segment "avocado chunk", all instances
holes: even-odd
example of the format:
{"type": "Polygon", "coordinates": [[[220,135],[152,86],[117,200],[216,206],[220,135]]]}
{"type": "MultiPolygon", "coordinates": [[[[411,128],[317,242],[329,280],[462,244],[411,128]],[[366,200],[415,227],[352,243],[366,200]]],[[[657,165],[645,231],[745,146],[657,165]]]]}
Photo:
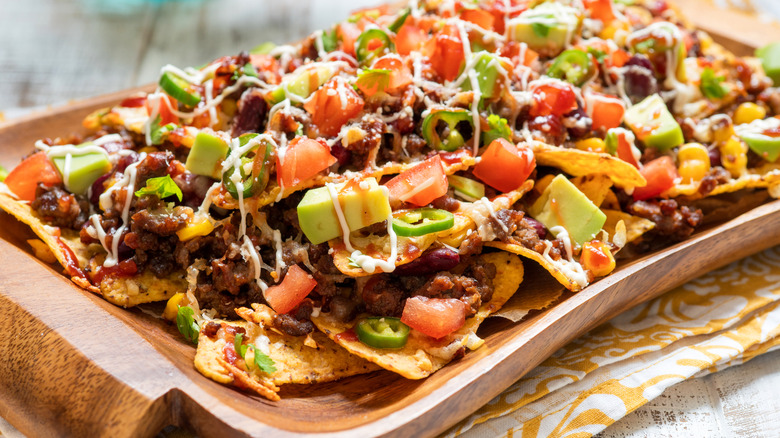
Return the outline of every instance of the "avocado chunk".
{"type": "MultiPolygon", "coordinates": [[[[52,158],[56,167],[63,176],[63,180],[65,187],[69,192],[80,195],[86,194],[88,190],[97,179],[111,170],[111,164],[106,153],[96,152],[87,152],[80,154],[74,151],[69,153],[64,156],[56,156],[52,158]],[[67,156],[70,156],[69,161],[67,156]]],[[[76,147],[95,146],[90,141],[76,147]]]]}
{"type": "Polygon", "coordinates": [[[669,111],[663,100],[658,94],[649,96],[639,103],[626,110],[624,117],[624,121],[634,133],[646,146],[665,151],[683,143],[684,139],[681,127],[669,111]]]}
{"type": "Polygon", "coordinates": [[[331,79],[335,72],[331,67],[324,65],[317,65],[313,67],[304,69],[300,73],[286,77],[279,86],[265,97],[270,105],[274,105],[284,100],[290,94],[297,96],[300,100],[308,97],[321,86],[331,79]]]}
{"type": "Polygon", "coordinates": [[[185,166],[187,170],[194,174],[207,176],[216,179],[220,179],[222,162],[226,158],[229,148],[229,146],[225,140],[213,134],[206,132],[199,132],[196,137],[192,147],[187,158],[185,166]]]}
{"type": "Polygon", "coordinates": [[[780,119],[774,118],[768,118],[766,119],[759,119],[747,124],[743,124],[735,126],[735,131],[742,141],[746,143],[751,150],[768,162],[775,162],[780,156],[780,125],[780,119]]]}
{"type": "MultiPolygon", "coordinates": [[[[390,216],[391,210],[388,197],[384,190],[378,184],[375,178],[371,177],[360,180],[351,180],[345,183],[334,185],[334,189],[346,223],[351,232],[385,220],[390,216]]],[[[299,225],[306,236],[314,245],[342,236],[342,229],[328,186],[308,190],[297,207],[299,225]]]]}
{"type": "Polygon", "coordinates": [[[756,50],[755,54],[761,61],[764,70],[767,76],[771,78],[775,86],[780,85],[780,41],[776,41],[756,50]]]}
{"type": "Polygon", "coordinates": [[[526,10],[517,17],[510,20],[507,24],[509,38],[518,42],[524,42],[532,49],[545,56],[554,56],[561,52],[571,41],[581,23],[582,18],[574,8],[562,5],[556,2],[545,2],[531,9],[526,10]]]}
{"type": "MultiPolygon", "coordinates": [[[[499,74],[500,62],[498,57],[488,52],[483,51],[473,55],[477,60],[474,66],[479,89],[481,94],[481,102],[485,99],[492,99],[498,96],[501,90],[499,79],[500,73],[499,74]]],[[[472,91],[472,86],[471,80],[466,79],[460,87],[465,91],[472,91]]]]}
{"type": "Polygon", "coordinates": [[[592,240],[602,228],[606,220],[606,215],[573,184],[564,175],[558,174],[545,189],[540,197],[531,207],[528,212],[532,217],[540,222],[557,236],[553,228],[561,225],[568,233],[574,246],[580,246],[586,242],[592,240]]]}

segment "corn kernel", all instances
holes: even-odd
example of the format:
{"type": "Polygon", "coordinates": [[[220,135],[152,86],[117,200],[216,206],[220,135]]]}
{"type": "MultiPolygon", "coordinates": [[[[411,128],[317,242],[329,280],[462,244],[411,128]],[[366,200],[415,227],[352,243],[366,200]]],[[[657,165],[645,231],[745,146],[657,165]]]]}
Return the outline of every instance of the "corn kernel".
{"type": "Polygon", "coordinates": [[[606,153],[607,149],[604,140],[596,137],[586,139],[575,142],[575,145],[577,149],[585,151],[597,152],[606,153]]]}
{"type": "Polygon", "coordinates": [[[749,123],[755,120],[765,119],[766,115],[766,111],[763,107],[751,102],[746,102],[739,105],[734,115],[734,122],[736,125],[749,123]]]}
{"type": "Polygon", "coordinates": [[[175,321],[178,313],[178,308],[183,302],[186,296],[186,293],[176,293],[169,299],[164,310],[163,314],[163,318],[170,321],[175,321]]]}
{"type": "Polygon", "coordinates": [[[138,152],[141,153],[145,153],[149,154],[150,153],[156,152],[159,150],[156,147],[152,146],[145,146],[141,148],[140,148],[138,152]]]}
{"type": "Polygon", "coordinates": [[[713,140],[719,144],[723,144],[727,142],[731,138],[735,135],[732,123],[729,123],[718,127],[714,129],[713,134],[713,140]]]}
{"type": "Polygon", "coordinates": [[[711,165],[707,149],[703,145],[696,143],[689,143],[680,147],[678,154],[678,174],[682,177],[683,183],[688,184],[701,180],[709,172],[711,165]]]}
{"type": "Polygon", "coordinates": [[[188,221],[186,226],[176,232],[177,235],[181,241],[186,241],[198,236],[206,236],[214,230],[214,226],[211,220],[207,217],[197,215],[188,221]]]}
{"type": "Polygon", "coordinates": [[[747,145],[741,141],[736,136],[732,136],[730,139],[720,146],[721,160],[723,167],[729,171],[733,176],[738,177],[742,175],[746,171],[747,159],[747,145]]]}
{"type": "Polygon", "coordinates": [[[615,269],[616,264],[609,245],[598,240],[594,240],[583,244],[580,260],[583,267],[591,272],[596,277],[601,277],[607,275],[615,269]]]}

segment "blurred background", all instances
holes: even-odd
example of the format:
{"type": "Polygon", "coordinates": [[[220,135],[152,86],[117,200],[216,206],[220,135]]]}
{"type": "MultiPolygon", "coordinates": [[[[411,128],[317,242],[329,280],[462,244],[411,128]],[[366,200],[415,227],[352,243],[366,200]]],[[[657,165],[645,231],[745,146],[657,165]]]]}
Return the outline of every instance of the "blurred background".
{"type": "Polygon", "coordinates": [[[156,81],[161,67],[168,63],[182,67],[199,65],[223,55],[236,54],[242,50],[248,50],[265,41],[280,43],[297,41],[317,29],[327,27],[343,18],[356,9],[381,4],[382,0],[49,0],[0,0],[0,110],[7,120],[35,108],[66,103],[70,99],[90,97],[156,81]]]}

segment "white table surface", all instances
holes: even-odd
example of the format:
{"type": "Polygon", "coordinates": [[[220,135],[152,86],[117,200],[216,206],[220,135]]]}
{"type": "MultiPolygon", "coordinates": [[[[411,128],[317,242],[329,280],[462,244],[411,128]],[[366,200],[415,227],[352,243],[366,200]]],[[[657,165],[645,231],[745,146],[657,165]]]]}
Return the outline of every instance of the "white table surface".
{"type": "MultiPolygon", "coordinates": [[[[169,63],[179,66],[198,65],[220,56],[247,50],[264,41],[285,42],[296,41],[316,29],[326,27],[360,7],[378,4],[382,0],[298,0],[294,2],[262,0],[182,0],[171,2],[132,0],[0,0],[0,112],[7,119],[34,110],[156,81],[161,65],[169,63]]],[[[610,427],[599,436],[606,437],[765,437],[768,430],[780,430],[780,355],[778,351],[710,376],[681,383],[610,427]]],[[[780,13],[780,0],[715,0],[721,4],[730,3],[780,13]]]]}

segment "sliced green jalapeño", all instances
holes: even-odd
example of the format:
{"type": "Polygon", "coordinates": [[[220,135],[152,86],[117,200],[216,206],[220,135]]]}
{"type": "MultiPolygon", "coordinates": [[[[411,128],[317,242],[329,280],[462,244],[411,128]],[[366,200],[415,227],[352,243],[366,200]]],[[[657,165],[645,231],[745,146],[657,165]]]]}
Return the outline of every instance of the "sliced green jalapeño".
{"type": "Polygon", "coordinates": [[[423,120],[422,129],[422,133],[424,138],[430,147],[437,150],[454,151],[464,146],[467,138],[471,136],[473,129],[473,121],[471,112],[464,110],[442,110],[432,112],[423,120]]]}
{"type": "Polygon", "coordinates": [[[400,216],[393,218],[392,225],[394,231],[400,236],[408,237],[413,236],[420,236],[449,229],[454,226],[454,215],[445,210],[430,208],[422,208],[407,212],[400,216]]]}
{"type": "Polygon", "coordinates": [[[188,106],[194,107],[201,101],[201,97],[199,93],[195,92],[191,92],[187,90],[190,85],[187,81],[176,75],[170,72],[166,72],[161,75],[159,82],[159,85],[166,94],[180,102],[188,106]]]}
{"type": "Polygon", "coordinates": [[[388,35],[380,29],[374,28],[367,30],[360,34],[356,42],[356,50],[357,60],[362,64],[369,64],[378,58],[382,56],[387,52],[392,52],[394,48],[392,41],[388,35]]]}
{"type": "MultiPolygon", "coordinates": [[[[239,173],[241,177],[242,192],[243,198],[247,198],[261,192],[266,186],[269,180],[271,160],[271,145],[266,141],[260,141],[257,145],[240,158],[239,173]],[[247,170],[251,163],[251,172],[247,170]],[[254,157],[249,156],[253,151],[254,157]]],[[[230,195],[235,199],[239,199],[239,193],[236,185],[231,179],[236,167],[232,167],[223,174],[223,185],[230,195]]],[[[239,136],[240,145],[244,146],[250,141],[255,138],[258,134],[250,133],[239,136]]]]}
{"type": "Polygon", "coordinates": [[[401,322],[399,318],[391,317],[370,317],[361,320],[354,329],[359,339],[364,344],[374,348],[387,349],[401,348],[406,344],[410,330],[408,326],[401,322]]]}
{"type": "Polygon", "coordinates": [[[551,77],[564,80],[578,86],[581,85],[594,75],[594,66],[588,54],[580,50],[572,49],[563,52],[558,56],[548,70],[547,75],[551,77]]]}

